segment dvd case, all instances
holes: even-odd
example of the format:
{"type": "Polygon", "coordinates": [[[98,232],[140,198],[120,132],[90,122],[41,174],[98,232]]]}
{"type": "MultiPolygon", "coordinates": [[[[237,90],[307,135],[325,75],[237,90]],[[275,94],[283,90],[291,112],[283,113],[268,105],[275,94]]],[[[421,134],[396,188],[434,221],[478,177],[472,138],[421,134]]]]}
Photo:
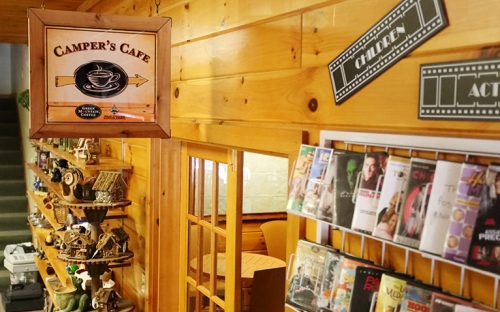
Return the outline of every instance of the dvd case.
{"type": "Polygon", "coordinates": [[[286,209],[289,210],[301,211],[306,189],[307,180],[309,176],[312,163],[314,159],[316,148],[317,147],[313,146],[302,144],[300,148],[298,156],[292,176],[291,185],[286,209]]]}
{"type": "Polygon", "coordinates": [[[314,158],[311,166],[310,171],[309,177],[306,184],[306,190],[302,207],[302,212],[309,215],[316,216],[317,210],[322,192],[325,187],[323,183],[333,150],[329,148],[323,148],[317,147],[314,158]]]}
{"type": "Polygon", "coordinates": [[[401,210],[398,216],[398,223],[393,241],[408,246],[418,248],[420,243],[420,239],[424,224],[428,202],[432,187],[431,187],[434,176],[436,165],[436,161],[431,159],[416,158],[411,158],[409,174],[405,192],[405,199],[401,210]]]}
{"type": "Polygon", "coordinates": [[[299,240],[297,246],[295,253],[295,259],[292,266],[292,276],[290,280],[286,298],[286,303],[299,309],[309,312],[316,312],[318,296],[320,293],[321,285],[323,278],[323,271],[328,247],[320,245],[304,240],[299,240]]]}
{"type": "Polygon", "coordinates": [[[463,163],[461,171],[460,178],[457,189],[457,193],[450,220],[450,224],[445,239],[443,257],[447,259],[462,263],[466,262],[468,257],[471,241],[477,217],[484,186],[486,171],[488,167],[484,165],[468,163],[463,163]]]}
{"type": "Polygon", "coordinates": [[[388,158],[388,154],[384,152],[374,152],[372,153],[366,153],[363,165],[359,186],[356,193],[354,213],[352,222],[351,229],[370,235],[375,227],[377,210],[384,178],[388,158]]]}
{"type": "Polygon", "coordinates": [[[410,158],[395,156],[390,154],[384,177],[384,184],[381,193],[376,216],[376,223],[373,230],[372,235],[389,240],[393,240],[395,230],[398,219],[398,212],[404,200],[404,189],[405,189],[410,167],[410,158]]]}
{"type": "Polygon", "coordinates": [[[469,265],[488,271],[495,273],[500,274],[500,163],[493,163],[488,166],[485,179],[485,186],[482,191],[480,204],[477,218],[475,223],[468,260],[469,265]]]}
{"type": "Polygon", "coordinates": [[[438,160],[430,197],[419,248],[420,250],[439,255],[443,254],[444,241],[449,225],[451,215],[456,196],[456,191],[461,171],[461,163],[452,162],[444,160],[438,160]]]}

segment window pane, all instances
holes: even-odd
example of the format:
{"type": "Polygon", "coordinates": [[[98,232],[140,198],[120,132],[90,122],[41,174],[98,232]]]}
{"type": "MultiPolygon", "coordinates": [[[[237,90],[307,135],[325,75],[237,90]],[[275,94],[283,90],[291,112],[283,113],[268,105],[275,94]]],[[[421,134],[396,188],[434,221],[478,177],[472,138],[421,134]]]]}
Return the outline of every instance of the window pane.
{"type": "Polygon", "coordinates": [[[284,158],[259,154],[247,152],[244,153],[243,192],[243,213],[258,213],[281,212],[286,211],[286,204],[288,188],[288,159],[284,158]]]}

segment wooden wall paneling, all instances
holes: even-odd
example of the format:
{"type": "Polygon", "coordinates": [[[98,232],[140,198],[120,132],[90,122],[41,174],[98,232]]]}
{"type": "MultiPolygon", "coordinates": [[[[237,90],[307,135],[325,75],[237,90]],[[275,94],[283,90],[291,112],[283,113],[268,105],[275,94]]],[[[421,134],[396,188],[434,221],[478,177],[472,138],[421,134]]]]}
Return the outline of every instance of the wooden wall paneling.
{"type": "Polygon", "coordinates": [[[428,135],[446,134],[457,136],[495,138],[500,124],[483,122],[481,127],[477,128],[477,122],[463,121],[419,120],[417,114],[418,105],[419,73],[420,64],[475,58],[491,54],[487,50],[468,50],[406,58],[396,64],[338,107],[334,103],[327,66],[320,67],[258,74],[220,79],[212,79],[172,83],[173,90],[179,88],[179,96],[173,99],[172,116],[187,118],[212,118],[222,120],[242,120],[252,122],[274,122],[286,124],[297,123],[301,127],[307,129],[306,124],[313,127],[342,126],[347,127],[354,131],[365,131],[422,134],[422,130],[428,135]],[[312,99],[316,99],[318,109],[312,113],[307,106],[312,99]],[[205,94],[216,94],[206,98],[205,94]]]}
{"type": "Polygon", "coordinates": [[[146,206],[146,222],[147,232],[145,253],[147,254],[146,259],[145,268],[146,282],[145,305],[147,311],[159,311],[158,304],[160,296],[158,296],[159,282],[160,281],[158,271],[160,260],[160,231],[159,224],[160,202],[160,175],[159,173],[161,161],[161,139],[150,139],[150,157],[149,162],[150,172],[157,172],[157,174],[150,174],[150,178],[147,183],[148,187],[149,199],[146,206]]]}
{"type": "Polygon", "coordinates": [[[101,150],[101,154],[104,155],[109,156],[109,157],[122,160],[123,159],[122,150],[122,143],[121,139],[117,138],[118,139],[101,139],[101,145],[100,143],[101,150]],[[108,153],[109,155],[106,154],[108,153]]]}
{"type": "Polygon", "coordinates": [[[181,75],[182,80],[231,75],[252,72],[270,71],[300,67],[301,41],[301,15],[297,15],[246,28],[240,29],[209,38],[193,42],[179,46],[180,56],[182,60],[181,75]]]}
{"type": "Polygon", "coordinates": [[[264,154],[265,152],[284,155],[293,154],[297,153],[297,147],[306,140],[308,134],[301,130],[273,129],[241,126],[241,127],[208,124],[180,123],[172,123],[172,129],[173,137],[184,140],[204,143],[217,144],[217,145],[250,151],[254,150],[264,154]],[[266,137],[266,141],[262,140],[266,137]]]}
{"type": "Polygon", "coordinates": [[[209,37],[220,32],[226,31],[282,16],[297,13],[301,10],[308,7],[331,3],[336,1],[314,0],[286,0],[272,1],[260,0],[256,1],[246,0],[229,0],[225,1],[219,0],[211,1],[195,0],[193,1],[178,1],[178,4],[171,5],[160,9],[160,15],[172,17],[174,21],[172,32],[172,42],[174,45],[182,42],[192,41],[197,38],[209,37]]]}
{"type": "Polygon", "coordinates": [[[160,195],[159,202],[159,220],[158,257],[158,266],[153,269],[159,280],[158,285],[162,292],[158,297],[158,310],[153,311],[178,311],[180,298],[179,281],[180,254],[181,206],[180,200],[181,188],[180,182],[181,180],[181,142],[174,139],[168,140],[161,140],[159,155],[160,155],[160,165],[159,169],[160,183],[160,188],[155,192],[160,195]]]}
{"type": "Polygon", "coordinates": [[[149,164],[150,153],[149,149],[134,145],[125,144],[124,149],[124,155],[123,160],[128,163],[130,163],[133,167],[132,173],[144,177],[149,177],[149,173],[148,168],[149,164]]]}
{"type": "Polygon", "coordinates": [[[371,1],[359,0],[352,0],[350,1],[343,1],[332,5],[326,6],[309,11],[303,13],[303,19],[302,40],[303,40],[302,67],[308,67],[322,65],[326,65],[370,28],[374,24],[396,5],[401,1],[395,0],[375,0],[371,1]]]}
{"type": "MultiPolygon", "coordinates": [[[[348,47],[389,11],[401,1],[395,0],[377,0],[371,1],[355,0],[353,1],[346,1],[312,10],[303,14],[303,43],[302,66],[307,67],[313,66],[326,65],[348,47]]],[[[499,44],[498,33],[500,22],[496,15],[496,11],[498,7],[498,1],[494,0],[483,1],[480,6],[473,2],[465,0],[448,0],[443,3],[449,21],[449,25],[414,51],[410,56],[432,53],[444,52],[497,45],[499,44]],[[482,16],[480,18],[471,20],[472,16],[482,16]]]]}
{"type": "Polygon", "coordinates": [[[126,207],[125,211],[129,216],[123,220],[123,223],[139,235],[143,236],[147,236],[146,225],[146,211],[145,207],[141,206],[134,202],[132,204],[126,207]]]}

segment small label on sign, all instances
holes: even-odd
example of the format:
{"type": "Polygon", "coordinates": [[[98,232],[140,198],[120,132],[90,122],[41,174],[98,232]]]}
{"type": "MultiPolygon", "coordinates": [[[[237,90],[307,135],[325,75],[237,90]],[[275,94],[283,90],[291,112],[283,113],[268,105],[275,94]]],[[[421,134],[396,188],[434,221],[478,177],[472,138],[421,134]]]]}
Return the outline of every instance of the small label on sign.
{"type": "Polygon", "coordinates": [[[93,119],[98,118],[101,114],[101,110],[99,106],[92,104],[85,104],[78,106],[75,110],[75,114],[79,117],[83,119],[93,119]]]}

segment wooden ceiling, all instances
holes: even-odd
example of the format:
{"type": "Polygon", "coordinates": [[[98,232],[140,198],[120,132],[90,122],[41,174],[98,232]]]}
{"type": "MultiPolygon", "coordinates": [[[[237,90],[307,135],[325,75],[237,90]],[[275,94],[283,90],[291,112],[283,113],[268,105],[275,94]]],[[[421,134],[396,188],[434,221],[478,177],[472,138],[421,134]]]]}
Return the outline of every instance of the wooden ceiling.
{"type": "Polygon", "coordinates": [[[42,2],[43,1],[46,9],[56,10],[77,11],[82,4],[88,0],[0,0],[0,27],[2,28],[0,34],[0,43],[27,44],[27,25],[28,27],[27,12],[27,8],[41,8],[42,2]]]}

